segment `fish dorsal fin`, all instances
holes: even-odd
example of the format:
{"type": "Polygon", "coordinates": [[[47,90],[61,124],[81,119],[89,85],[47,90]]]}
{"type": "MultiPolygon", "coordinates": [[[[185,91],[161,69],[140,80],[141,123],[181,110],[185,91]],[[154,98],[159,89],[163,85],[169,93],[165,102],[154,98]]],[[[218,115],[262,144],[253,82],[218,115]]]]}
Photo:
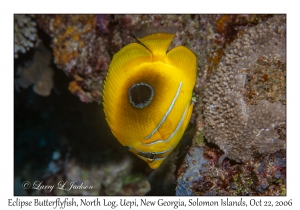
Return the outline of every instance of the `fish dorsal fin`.
{"type": "Polygon", "coordinates": [[[194,53],[190,50],[184,46],[177,46],[169,51],[167,54],[167,59],[166,63],[175,66],[183,71],[186,76],[186,77],[190,82],[191,83],[195,83],[196,79],[197,63],[197,59],[194,53]]]}
{"type": "Polygon", "coordinates": [[[151,52],[142,45],[137,43],[132,43],[128,45],[127,45],[121,49],[118,53],[115,54],[113,58],[114,62],[111,62],[110,67],[109,65],[110,72],[117,73],[115,74],[119,74],[122,72],[126,73],[132,69],[128,66],[135,66],[138,64],[145,62],[150,62],[151,60],[151,52]]]}
{"type": "Polygon", "coordinates": [[[153,56],[153,60],[161,60],[166,54],[167,50],[171,43],[175,35],[175,33],[177,29],[174,27],[160,27],[158,28],[148,28],[140,30],[134,33],[134,34],[138,40],[152,52],[153,56]]]}

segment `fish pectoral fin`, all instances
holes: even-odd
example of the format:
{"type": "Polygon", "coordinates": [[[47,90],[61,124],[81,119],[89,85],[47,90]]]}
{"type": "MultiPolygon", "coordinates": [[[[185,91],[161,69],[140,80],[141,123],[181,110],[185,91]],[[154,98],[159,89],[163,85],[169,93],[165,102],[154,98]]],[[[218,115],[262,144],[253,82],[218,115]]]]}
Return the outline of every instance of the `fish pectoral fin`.
{"type": "Polygon", "coordinates": [[[168,137],[172,134],[173,130],[174,125],[175,126],[169,118],[167,118],[160,128],[159,127],[158,131],[160,134],[162,138],[162,140],[164,140],[168,139],[168,137]]]}
{"type": "Polygon", "coordinates": [[[167,138],[171,135],[172,131],[171,132],[170,128],[171,127],[167,128],[164,126],[159,129],[158,130],[158,131],[160,134],[162,138],[162,140],[164,140],[169,139],[167,138]]]}
{"type": "Polygon", "coordinates": [[[144,144],[150,144],[158,140],[161,140],[162,138],[161,134],[159,132],[155,132],[152,136],[151,134],[151,137],[147,139],[143,139],[142,142],[144,144]]]}
{"type": "Polygon", "coordinates": [[[167,63],[178,68],[182,70],[186,73],[187,77],[192,79],[192,81],[195,81],[196,77],[196,67],[197,63],[195,54],[190,50],[187,48],[183,46],[178,46],[174,48],[167,53],[167,63]]]}
{"type": "MultiPolygon", "coordinates": [[[[164,122],[164,123],[159,126],[158,127],[158,123],[156,120],[152,119],[152,127],[151,131],[152,131],[148,138],[144,140],[143,141],[144,144],[147,144],[155,142],[159,140],[159,141],[163,140],[162,141],[166,140],[171,134],[172,132],[172,122],[167,118],[164,122]]],[[[161,113],[160,115],[157,116],[161,116],[161,113]]]]}

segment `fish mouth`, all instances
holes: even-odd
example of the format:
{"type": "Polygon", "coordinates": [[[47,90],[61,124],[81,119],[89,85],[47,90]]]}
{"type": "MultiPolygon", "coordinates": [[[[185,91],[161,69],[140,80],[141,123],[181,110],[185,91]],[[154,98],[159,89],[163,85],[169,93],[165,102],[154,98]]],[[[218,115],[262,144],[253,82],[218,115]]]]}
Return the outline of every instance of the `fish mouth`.
{"type": "Polygon", "coordinates": [[[155,161],[154,160],[166,158],[172,151],[173,149],[173,147],[172,147],[169,149],[162,152],[144,152],[136,149],[129,146],[125,146],[128,150],[138,156],[146,159],[151,162],[155,161]]]}

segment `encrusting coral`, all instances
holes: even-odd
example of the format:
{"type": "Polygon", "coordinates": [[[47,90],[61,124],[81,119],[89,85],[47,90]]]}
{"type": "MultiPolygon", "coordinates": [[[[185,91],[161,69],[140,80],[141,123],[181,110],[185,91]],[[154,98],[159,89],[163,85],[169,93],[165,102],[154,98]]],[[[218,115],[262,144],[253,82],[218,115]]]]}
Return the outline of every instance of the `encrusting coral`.
{"type": "Polygon", "coordinates": [[[219,160],[224,156],[220,150],[205,146],[201,147],[196,146],[192,146],[189,151],[178,173],[177,182],[176,195],[213,196],[260,196],[267,195],[286,196],[286,164],[285,151],[281,150],[271,155],[263,155],[259,157],[242,164],[234,164],[228,159],[219,160]]]}
{"type": "Polygon", "coordinates": [[[285,148],[285,141],[279,134],[281,125],[285,125],[286,121],[285,105],[280,101],[285,101],[285,85],[280,85],[285,83],[285,70],[286,34],[285,15],[277,15],[257,25],[246,30],[225,49],[225,56],[221,60],[218,69],[214,72],[206,86],[204,97],[205,137],[210,142],[217,144],[228,158],[238,161],[248,161],[255,152],[262,153],[271,153],[285,148]],[[270,85],[269,79],[278,79],[277,83],[271,82],[274,92],[268,88],[263,88],[265,84],[270,85]],[[266,71],[261,78],[262,82],[251,83],[251,81],[260,76],[262,71],[266,71]],[[261,61],[264,56],[267,67],[259,67],[261,61]],[[255,92],[249,95],[249,90],[260,92],[255,92]],[[265,97],[258,97],[261,93],[265,97]]]}
{"type": "Polygon", "coordinates": [[[14,16],[14,57],[17,58],[19,57],[19,53],[23,54],[30,49],[34,47],[37,38],[37,34],[36,23],[34,20],[34,15],[25,15],[17,14],[15,15],[14,16]]]}
{"type": "Polygon", "coordinates": [[[96,15],[37,15],[37,20],[38,26],[52,38],[52,47],[53,49],[54,61],[58,68],[63,70],[69,77],[73,79],[69,86],[69,90],[74,94],[78,96],[82,102],[90,102],[94,101],[101,102],[102,98],[102,85],[111,59],[106,46],[108,41],[107,37],[98,35],[96,31],[97,27],[96,23],[97,17],[96,15]]]}

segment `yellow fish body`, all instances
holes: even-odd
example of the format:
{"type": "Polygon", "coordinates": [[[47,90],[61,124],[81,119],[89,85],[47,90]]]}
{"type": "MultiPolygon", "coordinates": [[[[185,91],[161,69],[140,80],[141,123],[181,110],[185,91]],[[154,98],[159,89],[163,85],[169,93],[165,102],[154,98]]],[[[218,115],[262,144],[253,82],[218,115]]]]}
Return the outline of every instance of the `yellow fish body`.
{"type": "Polygon", "coordinates": [[[190,119],[193,107],[191,103],[192,92],[196,78],[196,56],[187,48],[183,46],[178,46],[167,52],[167,50],[175,35],[174,33],[164,32],[158,32],[138,38],[141,44],[136,43],[132,43],[124,47],[117,53],[114,56],[109,67],[107,77],[104,83],[103,102],[106,119],[111,130],[114,135],[123,146],[143,160],[153,169],[157,168],[174,149],[181,139],[190,119]]]}

